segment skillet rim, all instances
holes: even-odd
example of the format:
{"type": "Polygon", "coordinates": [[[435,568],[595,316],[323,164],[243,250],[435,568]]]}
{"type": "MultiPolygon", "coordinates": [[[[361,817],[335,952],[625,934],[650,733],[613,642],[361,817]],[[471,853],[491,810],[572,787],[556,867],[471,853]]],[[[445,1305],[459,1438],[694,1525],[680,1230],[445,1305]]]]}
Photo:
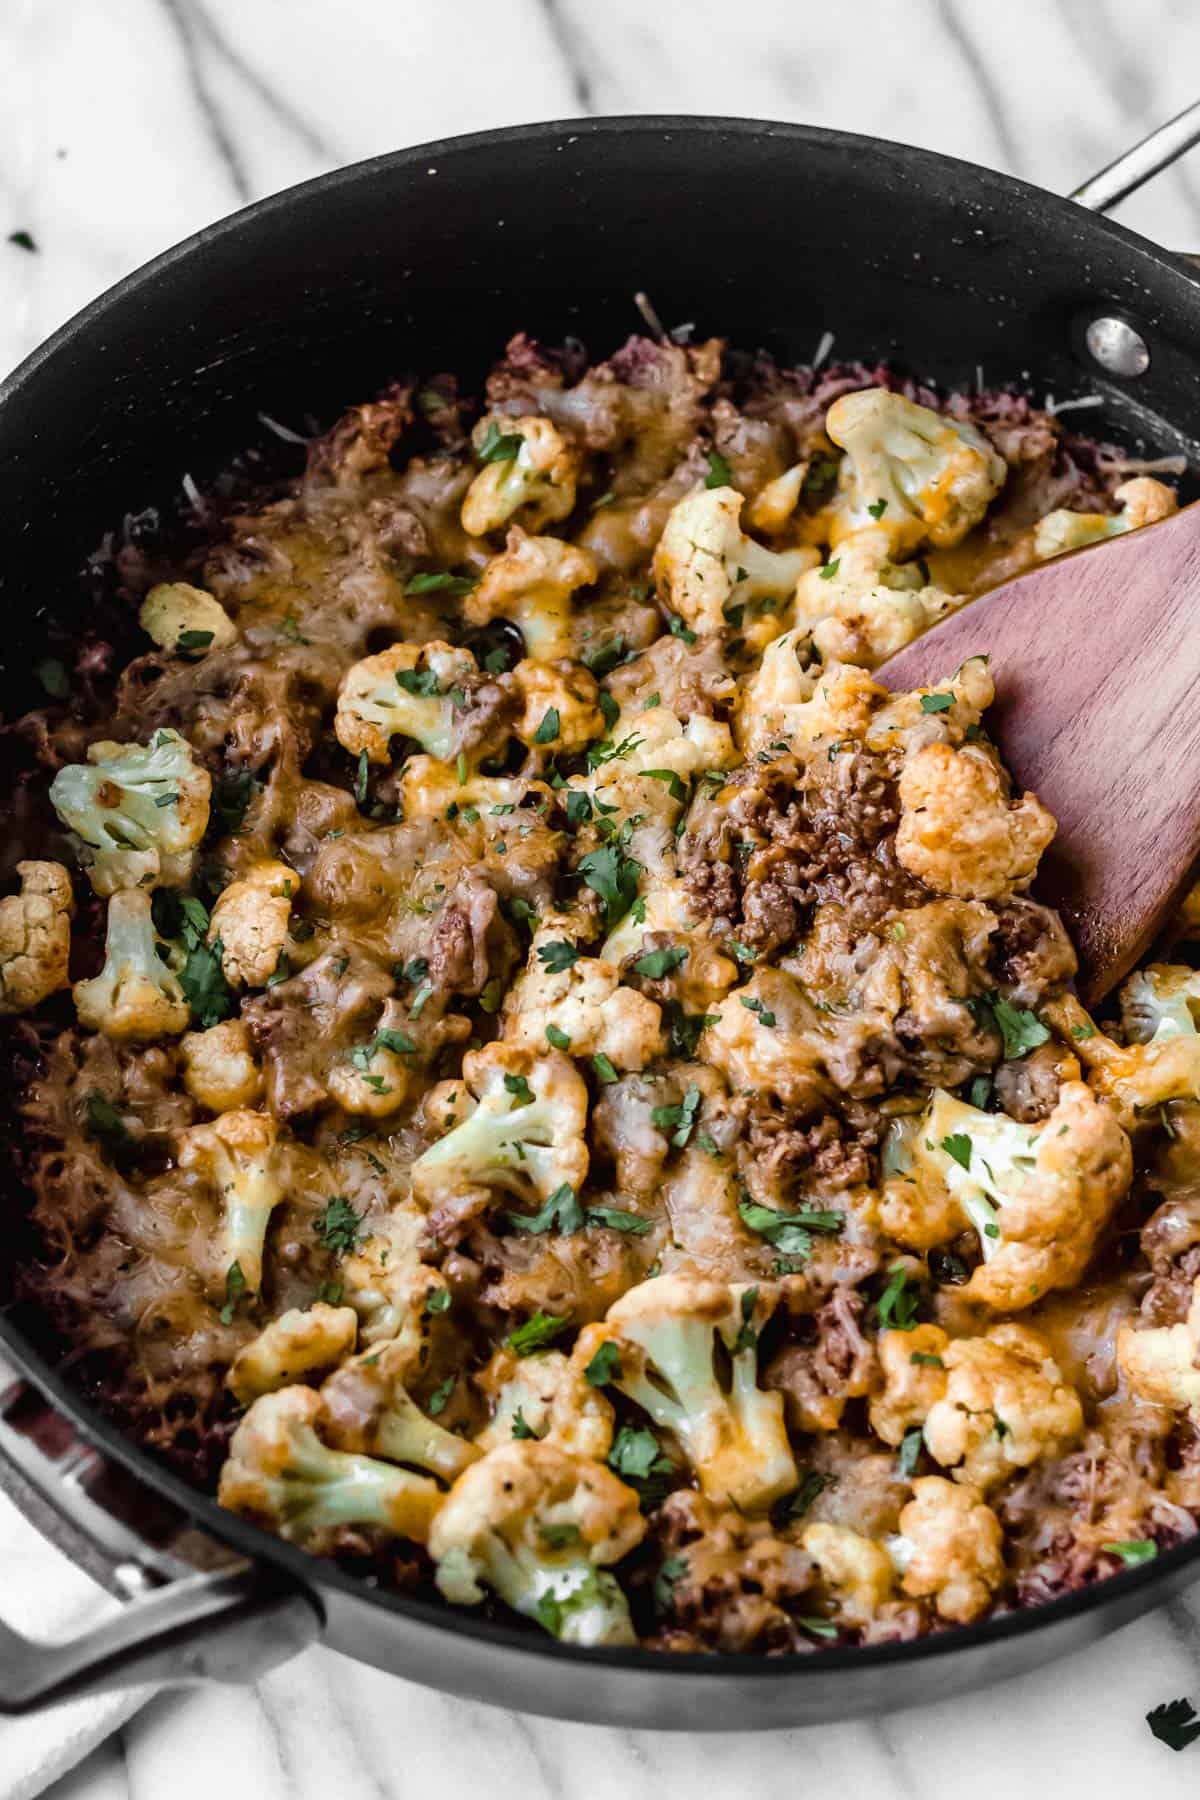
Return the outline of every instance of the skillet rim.
{"type": "MultiPolygon", "coordinates": [[[[743,1652],[724,1654],[578,1647],[449,1607],[377,1587],[235,1516],[158,1462],[67,1383],[25,1337],[7,1305],[0,1308],[0,1342],[10,1363],[75,1425],[85,1440],[251,1562],[281,1570],[312,1598],[326,1588],[422,1626],[534,1659],[710,1682],[846,1674],[939,1659],[1021,1637],[1140,1595],[1143,1612],[1156,1588],[1168,1588],[1177,1572],[1200,1560],[1200,1532],[1139,1568],[1126,1569],[1050,1601],[896,1643],[762,1655],[743,1652]]],[[[513,144],[638,135],[773,138],[893,156],[908,168],[950,176],[970,188],[981,205],[1022,197],[1089,236],[1098,232],[1192,290],[1200,288],[1200,275],[1178,254],[1101,214],[1026,180],[942,153],[865,134],[749,117],[681,113],[612,115],[533,122],[440,138],[345,165],[252,202],[183,239],[109,287],[65,321],[0,381],[0,410],[16,399],[46,364],[80,346],[110,315],[220,242],[253,231],[261,221],[353,185],[419,174],[421,164],[513,144]]]]}

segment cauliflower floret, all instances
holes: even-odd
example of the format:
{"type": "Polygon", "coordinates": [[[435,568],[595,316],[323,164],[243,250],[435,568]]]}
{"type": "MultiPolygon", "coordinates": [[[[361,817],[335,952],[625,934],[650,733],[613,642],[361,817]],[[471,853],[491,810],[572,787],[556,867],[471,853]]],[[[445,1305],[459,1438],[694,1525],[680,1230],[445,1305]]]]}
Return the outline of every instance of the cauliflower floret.
{"type": "Polygon", "coordinates": [[[209,591],[181,582],[159,583],[151,588],[141,606],[139,618],[143,630],[164,650],[194,656],[225,648],[237,641],[238,632],[222,606],[209,591]]]}
{"type": "Polygon", "coordinates": [[[981,1615],[1005,1580],[1002,1527],[994,1512],[972,1487],[932,1475],[913,1481],[913,1497],[900,1514],[900,1533],[888,1546],[894,1564],[902,1573],[903,1590],[912,1598],[931,1598],[940,1617],[954,1623],[967,1623],[981,1615]]]}
{"type": "Polygon", "coordinates": [[[887,695],[864,670],[852,665],[836,664],[828,669],[812,657],[810,634],[806,626],[782,634],[767,646],[760,665],[743,684],[737,712],[738,740],[748,754],[782,742],[800,754],[818,742],[862,738],[875,708],[887,695]]]}
{"type": "Polygon", "coordinates": [[[859,1627],[868,1624],[891,1594],[895,1579],[895,1570],[891,1557],[881,1545],[845,1526],[820,1522],[806,1526],[801,1539],[803,1547],[816,1561],[823,1581],[832,1591],[839,1619],[848,1626],[859,1627]]]}
{"type": "Polygon", "coordinates": [[[219,946],[225,979],[233,986],[263,986],[275,972],[287,938],[294,893],[299,886],[299,877],[286,863],[266,860],[251,864],[244,876],[225,887],[213,907],[207,937],[209,945],[219,946]]]}
{"type": "Polygon", "coordinates": [[[325,1380],[321,1392],[325,1436],[334,1448],[381,1457],[386,1461],[414,1465],[450,1484],[481,1454],[475,1446],[442,1426],[416,1403],[409,1390],[419,1380],[426,1355],[427,1332],[410,1326],[399,1339],[371,1349],[344,1364],[325,1380]]]}
{"type": "Polygon", "coordinates": [[[1127,1323],[1119,1325],[1116,1338],[1117,1363],[1126,1384],[1140,1399],[1176,1410],[1190,1410],[1200,1414],[1200,1278],[1193,1283],[1191,1304],[1184,1322],[1143,1330],[1127,1323]]]}
{"type": "Polygon", "coordinates": [[[775,1295],[683,1274],[663,1274],[632,1288],[608,1311],[603,1336],[618,1345],[620,1369],[611,1383],[642,1407],[660,1429],[671,1432],[694,1468],[705,1494],[714,1499],[731,1499],[742,1511],[764,1510],[797,1484],[797,1472],[783,1422],[783,1394],[761,1391],[757,1385],[757,1338],[774,1304],[775,1295]],[[724,1387],[717,1363],[718,1340],[729,1354],[729,1386],[724,1387]]]}
{"type": "Polygon", "coordinates": [[[80,839],[93,890],[106,897],[126,888],[187,885],[196,849],[208,824],[212,778],[196,761],[189,743],[173,730],[157,730],[147,747],[104,741],[89,746],[87,764],[67,764],[55,775],[49,798],[60,819],[80,839]]]}
{"type": "Polygon", "coordinates": [[[227,1376],[227,1384],[241,1405],[249,1405],[254,1399],[335,1366],[354,1351],[358,1318],[351,1307],[334,1307],[319,1300],[306,1310],[292,1309],[271,1321],[257,1337],[239,1352],[227,1376]]]}
{"type": "Polygon", "coordinates": [[[526,746],[542,748],[549,752],[578,751],[603,734],[603,720],[598,704],[598,685],[589,670],[568,661],[552,664],[524,658],[511,671],[523,708],[514,732],[526,746]]]}
{"type": "Polygon", "coordinates": [[[424,1079],[419,1057],[420,1047],[411,1033],[411,1019],[406,1005],[393,997],[385,1002],[371,1036],[351,1049],[344,1060],[334,1062],[326,1075],[329,1093],[345,1111],[360,1116],[383,1119],[416,1093],[424,1079]]]}
{"type": "Polygon", "coordinates": [[[1056,820],[1031,791],[1014,803],[1008,779],[994,754],[984,746],[969,743],[956,750],[945,744],[930,744],[906,760],[899,779],[901,815],[894,845],[899,862],[935,892],[967,898],[993,899],[1026,889],[1034,878],[1040,858],[1055,834],[1056,820]]]}
{"type": "Polygon", "coordinates": [[[179,1041],[184,1085],[188,1093],[211,1112],[218,1113],[253,1107],[262,1095],[262,1077],[253,1055],[246,1026],[240,1019],[229,1019],[202,1031],[188,1033],[179,1041]]]}
{"type": "Polygon", "coordinates": [[[600,949],[601,960],[619,965],[639,951],[647,932],[677,932],[691,935],[699,930],[699,922],[695,915],[695,905],[683,880],[677,878],[671,881],[656,881],[646,892],[644,917],[629,913],[606,938],[600,949]]]}
{"type": "Polygon", "coordinates": [[[189,1009],[178,979],[158,953],[158,939],[152,918],[150,893],[141,889],[115,892],[108,905],[104,967],[96,977],[76,983],[72,992],[80,1023],[113,1039],[146,1041],[183,1032],[189,1023],[189,1009]]]}
{"type": "Polygon", "coordinates": [[[466,1189],[501,1189],[524,1199],[547,1200],[565,1185],[578,1194],[587,1175],[589,1158],[586,1137],[588,1089],[569,1058],[554,1049],[535,1055],[509,1044],[496,1043],[468,1053],[463,1060],[463,1080],[478,1103],[470,1114],[412,1164],[413,1196],[426,1207],[466,1189]]]}
{"type": "Polygon", "coordinates": [[[857,532],[841,541],[829,562],[803,576],[796,589],[795,626],[802,633],[807,633],[826,664],[845,663],[874,669],[959,605],[963,599],[922,581],[917,565],[896,565],[889,560],[889,536],[880,526],[857,532]]]}
{"type": "Polygon", "coordinates": [[[892,1157],[900,1166],[885,1180],[879,1216],[885,1232],[919,1250],[947,1240],[969,1226],[977,1231],[984,1260],[961,1291],[965,1297],[1003,1311],[1021,1310],[1053,1288],[1073,1286],[1082,1275],[1103,1226],[1131,1183],[1132,1163],[1129,1139],[1112,1114],[1081,1081],[1066,1081],[1051,1116],[1040,1126],[1023,1125],[1002,1114],[986,1114],[941,1090],[936,1090],[906,1153],[892,1157]]]}
{"type": "Polygon", "coordinates": [[[1027,1327],[1007,1322],[991,1328],[984,1336],[957,1340],[942,1351],[946,1372],[943,1395],[932,1404],[924,1423],[924,1442],[934,1460],[983,1493],[1016,1470],[1062,1454],[1083,1431],[1083,1410],[1076,1389],[1065,1382],[1045,1340],[1027,1327]]]}
{"type": "Polygon", "coordinates": [[[513,418],[490,415],[479,420],[472,433],[474,448],[486,465],[473,480],[462,503],[461,520],[465,532],[477,537],[499,528],[520,513],[527,528],[533,532],[567,517],[575,505],[580,455],[547,418],[536,416],[513,418]]]}
{"type": "Polygon", "coordinates": [[[322,1415],[321,1397],[309,1387],[294,1385],[256,1399],[234,1434],[228,1458],[222,1467],[218,1493],[219,1504],[320,1555],[333,1549],[339,1529],[373,1527],[386,1534],[425,1542],[443,1495],[434,1480],[368,1457],[335,1451],[324,1445],[316,1430],[322,1415]]]}
{"type": "Polygon", "coordinates": [[[553,1349],[521,1358],[507,1348],[498,1349],[475,1379],[491,1408],[491,1420],[474,1440],[486,1451],[528,1435],[574,1454],[604,1461],[612,1446],[615,1415],[611,1404],[583,1373],[603,1338],[603,1327],[586,1327],[571,1357],[553,1349]]]}
{"type": "Polygon", "coordinates": [[[776,1096],[785,1106],[804,1107],[811,1102],[815,1077],[824,1067],[823,1016],[796,977],[779,968],[757,966],[751,980],[712,1006],[711,1020],[699,1042],[700,1059],[723,1071],[733,1092],[758,1091],[776,1096]]]}
{"type": "Polygon", "coordinates": [[[20,893],[0,900],[0,1014],[26,1012],[69,983],[70,924],[74,909],[71,881],[66,869],[58,863],[45,861],[20,861],[15,868],[22,884],[20,893]]]}
{"type": "Polygon", "coordinates": [[[755,601],[789,599],[801,575],[818,560],[810,548],[773,553],[744,535],[738,525],[744,497],[732,486],[698,490],[677,503],[670,513],[654,554],[653,573],[661,601],[694,630],[704,635],[722,632],[727,626],[726,608],[755,601]]]}
{"type": "Polygon", "coordinates": [[[555,662],[572,656],[572,596],[577,589],[596,582],[600,566],[589,552],[553,537],[528,536],[517,526],[508,533],[505,551],[489,560],[479,581],[461,603],[467,622],[481,626],[498,617],[512,621],[520,628],[528,657],[543,662],[555,662]]]}
{"type": "Polygon", "coordinates": [[[806,459],[790,467],[763,487],[749,503],[746,512],[746,523],[754,530],[771,535],[783,532],[799,503],[810,468],[810,459],[806,459]]]}
{"type": "Polygon", "coordinates": [[[946,744],[957,747],[977,737],[982,714],[994,699],[995,691],[986,656],[978,655],[968,658],[953,674],[935,686],[892,695],[872,716],[863,736],[868,748],[877,751],[900,751],[907,761],[929,744],[946,744]]]}
{"type": "Polygon", "coordinates": [[[417,741],[428,754],[443,762],[453,759],[457,735],[454,690],[479,673],[472,652],[438,641],[420,645],[401,642],[354,664],[341,679],[334,730],[339,743],[354,757],[365,753],[369,762],[379,764],[389,762],[391,739],[399,734],[417,741]]]}
{"type": "Polygon", "coordinates": [[[632,1645],[636,1640],[624,1594],[606,1567],[627,1555],[646,1534],[636,1494],[600,1462],[567,1453],[550,1443],[521,1440],[495,1447],[457,1479],[439,1514],[428,1539],[439,1589],[448,1600],[461,1606],[478,1604],[489,1586],[515,1611],[534,1620],[564,1642],[588,1645],[632,1645]]]}
{"type": "Polygon", "coordinates": [[[569,920],[556,914],[542,918],[531,944],[526,967],[507,992],[503,1008],[505,1041],[536,1055],[551,1041],[574,1057],[605,1055],[620,1070],[640,1070],[664,1052],[661,1006],[633,989],[620,986],[620,971],[612,962],[577,954],[569,920]]]}
{"type": "Polygon", "coordinates": [[[460,781],[457,770],[423,754],[407,759],[400,781],[399,788],[405,819],[411,821],[461,817],[472,809],[491,823],[494,815],[508,817],[524,808],[524,802],[533,801],[539,811],[549,809],[554,793],[546,783],[522,777],[488,776],[467,773],[460,781]]]}
{"type": "Polygon", "coordinates": [[[1037,524],[1034,536],[1034,550],[1039,559],[1046,560],[1164,519],[1177,512],[1178,500],[1173,489],[1151,478],[1139,477],[1125,482],[1115,490],[1114,498],[1121,503],[1121,510],[1115,513],[1082,513],[1059,509],[1046,514],[1037,524]]]}
{"type": "Polygon", "coordinates": [[[1157,1116],[1157,1109],[1169,1100],[1200,1097],[1200,1038],[1192,1008],[1200,1008],[1200,973],[1184,966],[1153,964],[1135,972],[1121,989],[1122,1022],[1129,1042],[1121,1046],[1099,1030],[1074,995],[1048,1001],[1043,1008],[1046,1019],[1069,1043],[1088,1071],[1090,1086],[1110,1104],[1127,1131],[1157,1116]]]}
{"type": "Polygon", "coordinates": [[[220,1116],[211,1123],[193,1127],[181,1133],[177,1154],[178,1166],[218,1193],[222,1208],[221,1254],[219,1259],[228,1292],[258,1293],[261,1287],[264,1244],[271,1213],[285,1196],[278,1164],[276,1122],[267,1114],[242,1109],[220,1116]],[[229,1274],[236,1266],[242,1279],[230,1283],[229,1274]]]}
{"type": "Polygon", "coordinates": [[[342,1263],[340,1273],[346,1303],[354,1308],[360,1322],[359,1340],[369,1348],[424,1329],[424,1322],[433,1310],[445,1310],[449,1303],[448,1291],[442,1274],[419,1261],[426,1236],[426,1216],[410,1203],[393,1204],[383,1223],[342,1263]]]}
{"type": "Polygon", "coordinates": [[[907,1331],[887,1330],[880,1332],[877,1345],[879,1364],[884,1384],[883,1391],[871,1397],[869,1408],[870,1427],[888,1445],[899,1446],[908,1430],[923,1423],[931,1407],[941,1398],[946,1388],[945,1352],[950,1341],[946,1333],[935,1324],[920,1324],[907,1331]]]}
{"type": "Polygon", "coordinates": [[[941,547],[956,545],[981,518],[1007,477],[1007,465],[980,431],[969,423],[951,420],[885,389],[873,388],[844,395],[829,408],[824,426],[831,440],[848,452],[839,469],[839,497],[830,511],[831,541],[837,546],[845,537],[876,524],[885,533],[895,553],[913,552],[928,543],[941,547]]]}

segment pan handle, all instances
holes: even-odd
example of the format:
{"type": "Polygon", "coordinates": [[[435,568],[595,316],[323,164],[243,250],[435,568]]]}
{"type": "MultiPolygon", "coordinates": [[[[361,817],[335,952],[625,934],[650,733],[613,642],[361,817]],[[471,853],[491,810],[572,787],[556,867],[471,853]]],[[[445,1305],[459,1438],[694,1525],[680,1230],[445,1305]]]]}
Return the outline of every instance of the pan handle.
{"type": "Polygon", "coordinates": [[[1138,189],[1200,141],[1200,104],[1198,100],[1148,135],[1071,192],[1068,197],[1088,209],[1104,213],[1138,189]]]}
{"type": "Polygon", "coordinates": [[[61,1550],[127,1605],[111,1617],[67,1642],[34,1642],[0,1621],[0,1716],[24,1713],[55,1702],[137,1685],[188,1685],[205,1681],[232,1683],[253,1679],[317,1640],[324,1621],[314,1594],[264,1565],[256,1565],[199,1530],[179,1508],[159,1498],[78,1436],[70,1422],[32,1387],[0,1365],[0,1486],[31,1522],[61,1550]]]}

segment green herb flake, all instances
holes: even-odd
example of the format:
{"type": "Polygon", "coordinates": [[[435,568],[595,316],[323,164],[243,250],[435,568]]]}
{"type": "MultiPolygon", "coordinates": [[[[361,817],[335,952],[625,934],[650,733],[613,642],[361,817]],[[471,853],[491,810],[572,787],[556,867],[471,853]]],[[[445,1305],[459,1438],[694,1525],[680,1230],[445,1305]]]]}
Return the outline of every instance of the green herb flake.
{"type": "Polygon", "coordinates": [[[315,1234],[324,1248],[337,1255],[349,1255],[357,1246],[361,1224],[361,1217],[345,1196],[335,1195],[329,1199],[314,1226],[315,1234]]]}
{"type": "Polygon", "coordinates": [[[85,1102],[85,1121],[89,1133],[100,1141],[111,1151],[118,1150],[129,1143],[130,1135],[122,1115],[108,1098],[96,1090],[87,1095],[85,1102]]]}
{"type": "Polygon", "coordinates": [[[556,1049],[564,1052],[569,1051],[571,1044],[570,1036],[553,1023],[546,1025],[545,1032],[547,1042],[556,1049]]]}
{"type": "Polygon", "coordinates": [[[601,1343],[584,1369],[585,1379],[590,1386],[601,1389],[619,1379],[622,1371],[619,1348],[615,1342],[609,1340],[601,1343]]]}
{"type": "Polygon", "coordinates": [[[581,953],[575,945],[565,940],[554,940],[539,947],[537,954],[539,960],[549,973],[560,973],[570,969],[579,959],[581,953]]]}
{"type": "Polygon", "coordinates": [[[777,1022],[775,1013],[766,1009],[761,999],[755,997],[739,996],[741,1003],[747,1010],[756,1015],[760,1023],[767,1028],[774,1028],[777,1022]]]}
{"type": "Polygon", "coordinates": [[[520,433],[502,433],[496,421],[492,418],[487,424],[483,437],[476,449],[476,455],[481,465],[515,460],[523,448],[524,438],[520,433]]]}
{"type": "Polygon", "coordinates": [[[933,692],[920,695],[920,706],[923,714],[938,714],[949,710],[954,704],[954,694],[945,692],[933,692]]]}
{"type": "Polygon", "coordinates": [[[545,713],[534,734],[533,741],[535,745],[545,745],[553,742],[560,736],[560,714],[556,708],[550,707],[545,713]]]}
{"type": "Polygon", "coordinates": [[[226,1325],[232,1324],[238,1303],[247,1290],[246,1278],[239,1262],[235,1259],[227,1270],[225,1286],[225,1302],[220,1311],[221,1322],[226,1325]]]}
{"type": "Polygon", "coordinates": [[[211,945],[203,941],[196,941],[189,947],[186,959],[179,973],[180,984],[196,1021],[202,1029],[207,1029],[231,1016],[235,1010],[235,999],[224,976],[222,964],[223,944],[219,937],[211,945]]]}
{"type": "Polygon", "coordinates": [[[636,960],[632,965],[634,972],[648,979],[655,980],[663,978],[686,961],[689,953],[686,945],[677,947],[657,949],[649,952],[636,960]]]}
{"type": "Polygon", "coordinates": [[[534,1095],[526,1076],[506,1073],[503,1078],[504,1089],[523,1105],[532,1104],[534,1099],[534,1095]]]}
{"type": "Polygon", "coordinates": [[[46,658],[35,664],[35,672],[43,689],[51,698],[62,701],[68,698],[70,691],[70,683],[66,668],[60,660],[53,658],[46,658]]]}
{"type": "Polygon", "coordinates": [[[1121,1540],[1102,1543],[1101,1549],[1110,1554],[1117,1556],[1128,1569],[1138,1567],[1155,1559],[1158,1553],[1158,1545],[1152,1540],[1121,1540]]]}
{"type": "MultiPolygon", "coordinates": [[[[460,597],[471,591],[476,584],[476,577],[468,575],[457,575],[447,572],[426,572],[416,574],[409,579],[404,589],[405,596],[418,596],[441,591],[449,597],[460,597]]],[[[430,692],[437,692],[435,677],[435,687],[430,692]]]]}
{"type": "Polygon", "coordinates": [[[840,559],[834,559],[822,565],[819,571],[819,578],[827,581],[833,579],[836,575],[840,566],[840,559]]]}
{"type": "Polygon", "coordinates": [[[906,1430],[900,1445],[897,1460],[897,1470],[902,1479],[911,1479],[918,1465],[923,1442],[922,1426],[917,1425],[906,1430]]]}
{"type": "Polygon", "coordinates": [[[954,1133],[942,1138],[940,1147],[951,1159],[965,1170],[969,1170],[971,1162],[973,1145],[968,1133],[954,1133]]]}
{"type": "Polygon", "coordinates": [[[619,1231],[628,1235],[639,1236],[648,1234],[652,1227],[650,1221],[626,1210],[604,1205],[597,1205],[587,1208],[586,1219],[587,1225],[619,1231]]]}
{"type": "Polygon", "coordinates": [[[890,1266],[890,1278],[875,1307],[881,1328],[905,1331],[913,1329],[916,1323],[920,1296],[919,1285],[903,1262],[897,1261],[890,1266]]]}
{"type": "Polygon", "coordinates": [[[610,1058],[603,1052],[598,1052],[591,1059],[593,1068],[598,1079],[602,1085],[611,1085],[619,1080],[618,1073],[610,1058]]]}
{"type": "Polygon", "coordinates": [[[426,1296],[423,1310],[426,1316],[433,1317],[449,1311],[452,1295],[447,1287],[437,1287],[430,1290],[426,1296]]]}
{"type": "Polygon", "coordinates": [[[1183,1697],[1155,1707],[1144,1716],[1153,1736],[1173,1751],[1183,1751],[1200,1736],[1200,1718],[1187,1698],[1183,1697]]]}
{"type": "Polygon", "coordinates": [[[450,1375],[431,1393],[428,1403],[427,1409],[430,1416],[437,1417],[443,1412],[453,1393],[458,1378],[454,1375],[450,1375]]]}
{"type": "Polygon", "coordinates": [[[880,520],[887,509],[888,502],[885,497],[880,499],[868,506],[867,510],[870,516],[876,521],[880,520]]]}
{"type": "Polygon", "coordinates": [[[704,482],[706,490],[732,486],[732,471],[726,458],[715,448],[707,453],[707,471],[704,482]]]}
{"type": "Polygon", "coordinates": [[[519,1358],[523,1358],[552,1343],[570,1327],[570,1319],[545,1313],[539,1310],[534,1313],[508,1336],[505,1343],[519,1358]]]}

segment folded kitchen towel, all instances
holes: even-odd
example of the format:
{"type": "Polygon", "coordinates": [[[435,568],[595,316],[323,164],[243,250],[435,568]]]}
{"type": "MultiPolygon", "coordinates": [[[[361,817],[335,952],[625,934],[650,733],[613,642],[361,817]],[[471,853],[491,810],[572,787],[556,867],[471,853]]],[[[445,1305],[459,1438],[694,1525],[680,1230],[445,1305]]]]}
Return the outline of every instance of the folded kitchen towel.
{"type": "MultiPolygon", "coordinates": [[[[25,1636],[46,1641],[70,1638],[95,1625],[119,1609],[120,1604],[44,1539],[4,1495],[0,1495],[0,1619],[25,1636]]],[[[25,1717],[0,1719],[0,1800],[32,1800],[117,1729],[152,1695],[154,1688],[142,1688],[57,1704],[25,1717]]]]}

